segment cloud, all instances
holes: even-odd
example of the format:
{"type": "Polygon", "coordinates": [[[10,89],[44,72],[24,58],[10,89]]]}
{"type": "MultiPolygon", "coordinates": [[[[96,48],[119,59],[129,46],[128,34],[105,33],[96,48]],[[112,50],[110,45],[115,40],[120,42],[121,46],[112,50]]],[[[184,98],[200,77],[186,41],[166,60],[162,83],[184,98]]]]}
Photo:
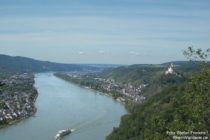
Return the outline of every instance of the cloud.
{"type": "Polygon", "coordinates": [[[86,53],[82,51],[79,51],[78,54],[80,55],[84,55],[86,53]]]}
{"type": "Polygon", "coordinates": [[[139,56],[141,54],[139,53],[134,51],[130,51],[129,54],[130,55],[139,56]]]}

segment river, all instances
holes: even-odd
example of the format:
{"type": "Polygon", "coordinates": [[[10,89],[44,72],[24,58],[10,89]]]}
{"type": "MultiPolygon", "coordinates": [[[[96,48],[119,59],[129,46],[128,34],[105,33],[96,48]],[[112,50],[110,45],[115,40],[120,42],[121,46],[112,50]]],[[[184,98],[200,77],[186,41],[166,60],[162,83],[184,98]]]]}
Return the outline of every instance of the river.
{"type": "Polygon", "coordinates": [[[69,128],[73,128],[77,130],[69,135],[63,138],[62,140],[104,140],[107,135],[112,131],[113,127],[119,126],[121,116],[126,113],[124,106],[116,102],[112,99],[94,92],[93,90],[84,89],[56,77],[51,73],[41,73],[35,75],[35,86],[38,91],[38,97],[35,104],[37,109],[37,111],[35,115],[16,124],[6,128],[0,129],[0,140],[51,140],[55,139],[54,137],[59,130],[69,128]]]}

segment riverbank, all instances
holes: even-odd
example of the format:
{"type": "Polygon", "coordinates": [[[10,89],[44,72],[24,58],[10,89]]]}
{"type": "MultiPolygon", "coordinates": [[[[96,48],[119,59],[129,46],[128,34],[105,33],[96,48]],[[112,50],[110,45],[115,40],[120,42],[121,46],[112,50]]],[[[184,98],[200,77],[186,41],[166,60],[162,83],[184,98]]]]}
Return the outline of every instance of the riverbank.
{"type": "Polygon", "coordinates": [[[36,113],[36,110],[35,103],[38,96],[38,93],[34,86],[35,82],[34,80],[34,76],[29,74],[16,74],[18,75],[13,75],[5,79],[0,80],[4,82],[4,86],[1,87],[0,96],[0,129],[3,128],[8,127],[15,124],[32,116],[36,113]]]}
{"type": "MultiPolygon", "coordinates": [[[[125,107],[127,113],[125,114],[129,114],[132,111],[133,107],[138,105],[141,104],[143,103],[141,102],[135,102],[127,96],[123,95],[119,93],[117,93],[117,99],[115,94],[115,93],[112,92],[112,93],[105,90],[99,90],[86,86],[84,86],[73,80],[64,74],[64,75],[60,73],[54,73],[54,77],[55,76],[70,83],[80,87],[80,88],[84,88],[92,91],[98,94],[111,98],[115,101],[121,104],[125,107]],[[114,94],[115,96],[113,96],[114,94]]],[[[122,115],[121,118],[123,117],[122,115]]]]}
{"type": "Polygon", "coordinates": [[[71,83],[82,88],[84,88],[92,91],[98,94],[100,94],[104,96],[106,96],[110,98],[111,98],[117,102],[122,104],[125,105],[132,102],[133,101],[128,98],[124,96],[124,98],[122,99],[126,98],[125,100],[120,100],[120,98],[115,98],[112,93],[104,91],[99,90],[86,86],[84,86],[73,81],[57,73],[56,73],[53,75],[61,79],[71,83]]]}
{"type": "Polygon", "coordinates": [[[24,120],[34,116],[37,110],[35,107],[35,110],[31,115],[26,117],[20,118],[17,120],[16,120],[9,122],[9,124],[4,125],[0,126],[0,129],[2,129],[12,126],[10,125],[14,125],[24,120]]]}
{"type": "Polygon", "coordinates": [[[55,136],[58,131],[63,129],[70,128],[75,128],[77,131],[65,137],[64,139],[78,140],[105,140],[106,136],[112,132],[113,127],[118,127],[119,125],[121,116],[127,113],[123,105],[118,103],[111,99],[96,93],[91,90],[88,90],[75,85],[56,77],[51,73],[41,73],[35,75],[35,87],[38,91],[39,95],[36,101],[36,105],[37,111],[34,118],[33,116],[28,119],[17,124],[11,126],[0,131],[0,139],[7,140],[45,140],[52,140],[55,136]]]}

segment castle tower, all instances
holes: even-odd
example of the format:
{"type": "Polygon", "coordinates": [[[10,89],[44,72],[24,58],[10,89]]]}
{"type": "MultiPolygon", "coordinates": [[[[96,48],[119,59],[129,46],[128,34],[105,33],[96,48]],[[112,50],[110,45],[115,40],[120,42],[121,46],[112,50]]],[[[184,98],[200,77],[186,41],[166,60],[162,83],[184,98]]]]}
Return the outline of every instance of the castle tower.
{"type": "Polygon", "coordinates": [[[168,69],[165,73],[166,75],[171,74],[173,74],[174,71],[173,70],[174,65],[172,64],[171,64],[168,69]]]}

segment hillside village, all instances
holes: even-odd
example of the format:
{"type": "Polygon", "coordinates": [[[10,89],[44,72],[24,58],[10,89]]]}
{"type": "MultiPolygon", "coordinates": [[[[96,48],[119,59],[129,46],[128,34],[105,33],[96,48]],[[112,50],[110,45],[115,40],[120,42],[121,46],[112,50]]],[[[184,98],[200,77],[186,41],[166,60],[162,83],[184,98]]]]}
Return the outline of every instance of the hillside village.
{"type": "Polygon", "coordinates": [[[35,112],[34,101],[36,97],[37,93],[34,87],[33,86],[34,82],[33,77],[32,75],[25,74],[21,74],[19,75],[13,75],[5,79],[1,80],[2,85],[0,89],[0,128],[2,124],[3,125],[9,124],[20,119],[30,116],[35,112]]]}
{"type": "MultiPolygon", "coordinates": [[[[136,102],[141,102],[146,99],[145,98],[145,97],[140,95],[146,86],[148,86],[148,84],[142,84],[140,85],[136,88],[129,83],[122,85],[119,83],[118,83],[113,79],[94,78],[95,81],[98,82],[102,83],[103,85],[102,87],[108,92],[116,91],[123,95],[127,96],[128,97],[132,100],[136,102]]],[[[121,97],[118,97],[117,100],[123,102],[125,101],[125,99],[121,97]]]]}
{"type": "Polygon", "coordinates": [[[129,83],[125,84],[121,85],[123,84],[117,82],[113,79],[108,78],[108,79],[101,78],[92,76],[92,75],[88,73],[78,72],[67,72],[63,73],[60,73],[55,75],[66,80],[68,80],[72,82],[81,81],[80,85],[85,87],[105,92],[106,93],[110,93],[115,94],[116,97],[114,97],[117,101],[121,102],[125,102],[126,100],[127,99],[137,102],[141,102],[145,100],[147,98],[141,95],[141,94],[144,89],[149,85],[145,83],[140,84],[137,88],[133,86],[129,83]],[[86,80],[86,79],[88,79],[87,83],[86,80]],[[118,93],[117,95],[114,93],[118,93]],[[127,98],[125,98],[126,96],[127,98]]]}
{"type": "MultiPolygon", "coordinates": [[[[126,100],[130,100],[135,102],[139,102],[139,103],[143,102],[146,98],[143,94],[143,92],[149,85],[150,87],[150,83],[141,82],[138,86],[133,86],[129,81],[125,83],[120,83],[115,80],[116,79],[110,78],[103,78],[99,76],[92,73],[84,72],[62,72],[64,73],[60,73],[54,74],[57,76],[68,81],[78,84],[84,87],[92,89],[106,93],[109,95],[113,96],[113,98],[120,102],[126,102],[126,100]]],[[[171,63],[168,67],[168,68],[164,73],[163,71],[163,76],[167,77],[171,75],[178,76],[180,76],[175,72],[174,67],[176,67],[172,64],[171,63]]]]}

